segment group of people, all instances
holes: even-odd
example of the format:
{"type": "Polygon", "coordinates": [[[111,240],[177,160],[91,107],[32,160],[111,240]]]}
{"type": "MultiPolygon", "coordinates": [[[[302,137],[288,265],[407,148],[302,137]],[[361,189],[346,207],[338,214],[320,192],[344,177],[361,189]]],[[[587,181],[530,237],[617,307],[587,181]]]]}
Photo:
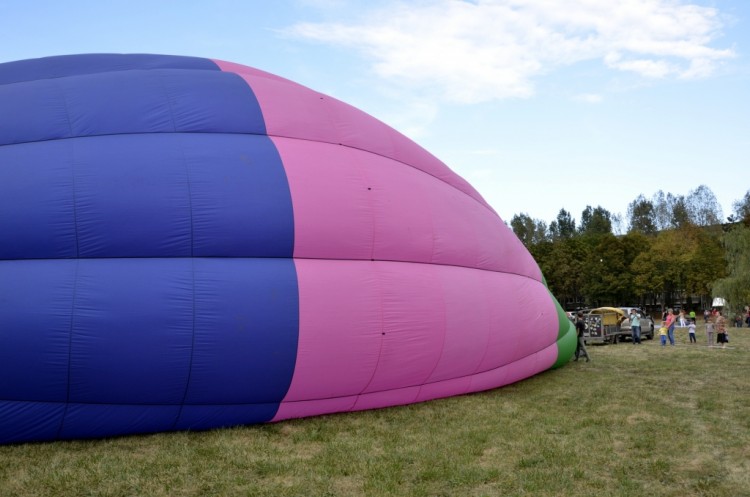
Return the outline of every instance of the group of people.
{"type": "MultiPolygon", "coordinates": [[[[684,310],[680,311],[679,318],[675,315],[673,309],[669,308],[665,313],[660,331],[661,346],[665,346],[668,340],[671,346],[675,346],[674,334],[674,330],[679,322],[681,327],[687,327],[690,343],[697,343],[695,332],[696,328],[695,317],[695,313],[691,311],[689,321],[686,317],[684,310]]],[[[726,320],[721,310],[715,309],[712,311],[705,310],[704,317],[706,325],[707,343],[709,347],[713,346],[714,333],[716,335],[716,342],[724,349],[729,341],[729,337],[726,328],[726,320]]]]}
{"type": "MultiPolygon", "coordinates": [[[[688,335],[690,343],[697,343],[696,334],[696,314],[693,310],[687,315],[684,310],[680,310],[679,315],[675,314],[673,309],[669,308],[663,314],[662,325],[659,330],[661,346],[665,347],[668,341],[671,346],[675,345],[674,331],[677,326],[688,328],[688,335]]],[[[706,326],[707,342],[709,347],[714,347],[714,334],[716,337],[716,343],[725,348],[730,339],[727,330],[727,322],[720,309],[713,309],[712,311],[704,310],[704,318],[706,326]]],[[[574,320],[577,333],[577,343],[575,353],[575,362],[582,356],[588,362],[590,358],[585,345],[584,337],[585,323],[583,313],[578,312],[574,320]]],[[[641,344],[641,317],[635,309],[631,309],[628,317],[630,322],[632,341],[634,345],[641,344]]],[[[750,308],[746,308],[748,325],[750,328],[750,308]]]]}

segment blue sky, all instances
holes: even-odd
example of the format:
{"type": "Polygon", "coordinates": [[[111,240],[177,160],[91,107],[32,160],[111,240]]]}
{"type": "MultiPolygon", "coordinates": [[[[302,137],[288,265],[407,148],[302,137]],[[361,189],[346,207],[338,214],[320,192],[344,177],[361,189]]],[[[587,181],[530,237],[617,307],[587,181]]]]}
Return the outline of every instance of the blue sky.
{"type": "Polygon", "coordinates": [[[703,184],[714,192],[726,215],[750,187],[750,3],[743,0],[486,0],[342,1],[338,0],[86,1],[39,1],[3,0],[0,21],[0,62],[62,54],[104,52],[191,55],[229,60],[275,73],[355,105],[411,137],[472,183],[506,221],[519,212],[550,222],[563,207],[577,219],[588,204],[626,215],[627,205],[641,193],[650,198],[658,189],[683,196],[703,184]]]}

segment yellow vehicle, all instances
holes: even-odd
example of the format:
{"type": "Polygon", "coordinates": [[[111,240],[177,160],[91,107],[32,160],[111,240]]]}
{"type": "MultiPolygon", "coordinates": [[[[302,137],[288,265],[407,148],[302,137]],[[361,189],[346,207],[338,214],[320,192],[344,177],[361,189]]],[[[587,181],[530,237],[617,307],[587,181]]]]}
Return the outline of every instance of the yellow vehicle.
{"type": "Polygon", "coordinates": [[[586,326],[583,335],[586,343],[611,343],[616,344],[621,338],[622,334],[629,334],[630,330],[622,330],[622,323],[628,319],[627,315],[622,309],[611,307],[602,307],[593,309],[583,316],[586,326]]]}

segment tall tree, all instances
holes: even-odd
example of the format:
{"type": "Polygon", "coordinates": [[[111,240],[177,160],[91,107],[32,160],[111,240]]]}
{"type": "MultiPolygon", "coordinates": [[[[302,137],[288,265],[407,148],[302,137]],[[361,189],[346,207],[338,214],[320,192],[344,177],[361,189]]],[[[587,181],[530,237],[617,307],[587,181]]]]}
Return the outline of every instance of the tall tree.
{"type": "Polygon", "coordinates": [[[626,230],[625,229],[625,225],[623,217],[620,213],[611,213],[611,219],[612,233],[619,236],[624,234],[626,230]]]}
{"type": "Polygon", "coordinates": [[[581,215],[581,221],[579,229],[579,233],[586,235],[598,235],[611,234],[612,231],[611,213],[599,205],[595,209],[588,205],[581,215]]]}
{"type": "Polygon", "coordinates": [[[582,288],[584,276],[583,271],[586,258],[586,248],[579,238],[572,238],[541,245],[549,248],[540,258],[535,253],[535,258],[540,265],[550,290],[565,308],[574,308],[582,304],[583,300],[582,288]]]}
{"type": "Polygon", "coordinates": [[[647,235],[654,235],[657,231],[657,227],[655,221],[655,211],[653,202],[646,199],[642,194],[629,204],[627,213],[629,224],[629,232],[635,232],[647,235]]]}
{"type": "Polygon", "coordinates": [[[745,194],[743,198],[733,203],[734,212],[732,216],[729,220],[732,222],[741,221],[745,223],[745,225],[750,226],[750,189],[745,194]]]}
{"type": "Polygon", "coordinates": [[[627,279],[628,289],[625,293],[629,302],[621,302],[629,305],[638,304],[643,307],[646,303],[646,297],[653,297],[653,285],[642,288],[637,285],[635,279],[635,272],[633,269],[633,264],[638,257],[649,250],[654,237],[645,235],[637,231],[631,231],[619,239],[623,249],[624,262],[626,269],[623,277],[627,279]]]}
{"type": "Polygon", "coordinates": [[[628,299],[628,292],[632,286],[628,280],[623,247],[619,239],[609,232],[600,236],[590,236],[586,237],[593,243],[586,265],[587,278],[584,290],[589,301],[602,305],[616,305],[628,299]]]}
{"type": "Polygon", "coordinates": [[[723,219],[723,214],[722,209],[712,190],[705,185],[700,185],[699,187],[689,192],[687,199],[687,204],[693,224],[700,226],[712,226],[720,224],[723,219]]]}
{"type": "Polygon", "coordinates": [[[671,205],[672,216],[671,219],[671,226],[674,228],[683,228],[693,223],[691,216],[691,212],[687,201],[684,196],[673,196],[669,193],[667,197],[671,205]]]}
{"type": "Polygon", "coordinates": [[[563,208],[559,212],[555,220],[551,222],[549,227],[550,235],[553,241],[558,240],[564,240],[572,238],[576,233],[576,224],[570,213],[563,208]]]}
{"type": "Polygon", "coordinates": [[[657,231],[662,231],[671,227],[672,215],[672,210],[670,202],[665,193],[661,189],[653,195],[651,202],[653,206],[654,218],[654,222],[657,231]]]}
{"type": "Polygon", "coordinates": [[[544,221],[531,218],[527,213],[521,213],[513,216],[510,223],[511,228],[522,243],[528,248],[545,240],[547,236],[547,226],[544,221]]]}

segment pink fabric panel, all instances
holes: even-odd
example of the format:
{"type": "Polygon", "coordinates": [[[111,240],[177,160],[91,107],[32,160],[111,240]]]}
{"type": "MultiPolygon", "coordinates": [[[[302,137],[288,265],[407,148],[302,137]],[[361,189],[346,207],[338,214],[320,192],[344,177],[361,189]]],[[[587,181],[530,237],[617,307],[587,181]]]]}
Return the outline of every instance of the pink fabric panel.
{"type": "Polygon", "coordinates": [[[350,396],[362,392],[370,382],[378,365],[382,340],[380,290],[373,264],[368,262],[295,259],[299,290],[299,326],[298,349],[294,376],[284,401],[292,401],[350,396]]]}
{"type": "Polygon", "coordinates": [[[420,386],[409,387],[384,391],[379,391],[363,394],[359,396],[353,410],[363,410],[380,408],[392,406],[409,404],[415,402],[419,393],[420,386]]]}
{"type": "Polygon", "coordinates": [[[218,66],[221,71],[235,73],[239,75],[243,74],[247,75],[251,75],[257,78],[265,78],[267,79],[290,84],[297,84],[287,79],[271,73],[247,66],[232,62],[224,61],[216,59],[210,59],[218,66]]]}
{"type": "Polygon", "coordinates": [[[294,258],[351,259],[370,260],[372,256],[373,238],[372,190],[368,190],[367,183],[351,149],[328,144],[283,138],[273,138],[284,164],[290,188],[294,213],[295,241],[294,258]]]}
{"type": "Polygon", "coordinates": [[[556,309],[548,290],[542,283],[520,276],[498,273],[482,272],[484,294],[490,298],[491,320],[491,331],[484,358],[477,372],[487,371],[516,361],[543,349],[550,344],[556,344],[559,325],[556,309]]]}
{"type": "Polygon", "coordinates": [[[255,94],[263,113],[268,135],[295,138],[339,144],[368,151],[398,160],[423,171],[455,187],[483,204],[487,205],[483,198],[471,185],[423,148],[375,118],[345,103],[280,77],[238,64],[214,60],[221,70],[235,73],[244,78],[255,94]]]}
{"type": "Polygon", "coordinates": [[[443,266],[438,272],[445,308],[445,334],[443,349],[438,363],[428,379],[428,383],[432,383],[469,376],[478,370],[485,354],[490,332],[490,299],[482,293],[483,286],[482,271],[467,268],[443,266]]]}
{"type": "Polygon", "coordinates": [[[425,384],[420,387],[410,387],[383,392],[375,392],[358,396],[295,402],[283,401],[273,421],[347,411],[352,411],[379,408],[425,401],[493,389],[525,379],[547,370],[553,365],[557,357],[557,345],[551,345],[542,350],[513,363],[488,371],[465,377],[425,384]]]}
{"type": "Polygon", "coordinates": [[[467,218],[471,218],[477,242],[475,249],[478,268],[492,268],[498,271],[528,276],[538,281],[542,281],[542,273],[533,257],[512,231],[496,214],[485,209],[480,204],[464,202],[463,210],[467,218]]]}
{"type": "Polygon", "coordinates": [[[376,392],[424,384],[437,364],[442,351],[445,329],[444,303],[440,280],[434,273],[441,268],[426,264],[375,262],[381,293],[381,303],[383,322],[383,339],[377,368],[371,381],[363,393],[376,392]]]}
{"type": "Polygon", "coordinates": [[[552,366],[557,358],[557,347],[556,343],[546,347],[540,351],[520,359],[516,362],[494,369],[479,373],[471,377],[471,383],[470,392],[476,392],[497,388],[506,385],[525,379],[548,369],[552,366]]]}
{"type": "Polygon", "coordinates": [[[422,386],[416,399],[416,402],[426,401],[441,398],[465,394],[470,392],[471,384],[471,377],[467,376],[454,379],[450,379],[431,383],[427,383],[422,386]]]}
{"type": "Polygon", "coordinates": [[[358,151],[356,154],[358,163],[372,188],[370,197],[372,208],[374,237],[373,258],[377,260],[422,262],[430,263],[433,259],[435,232],[433,214],[428,196],[425,191],[438,185],[475,203],[475,201],[435,178],[415,169],[407,167],[401,163],[376,155],[358,151]]]}
{"type": "Polygon", "coordinates": [[[350,396],[328,399],[323,399],[304,401],[297,401],[293,402],[285,401],[280,404],[277,412],[272,421],[280,421],[282,420],[342,412],[353,411],[358,396],[350,396]]]}
{"type": "Polygon", "coordinates": [[[295,216],[295,258],[317,258],[406,261],[455,265],[522,274],[541,281],[541,272],[529,253],[496,214],[465,195],[435,178],[390,159],[359,150],[322,143],[284,138],[273,138],[284,164],[291,192],[295,216]]]}

